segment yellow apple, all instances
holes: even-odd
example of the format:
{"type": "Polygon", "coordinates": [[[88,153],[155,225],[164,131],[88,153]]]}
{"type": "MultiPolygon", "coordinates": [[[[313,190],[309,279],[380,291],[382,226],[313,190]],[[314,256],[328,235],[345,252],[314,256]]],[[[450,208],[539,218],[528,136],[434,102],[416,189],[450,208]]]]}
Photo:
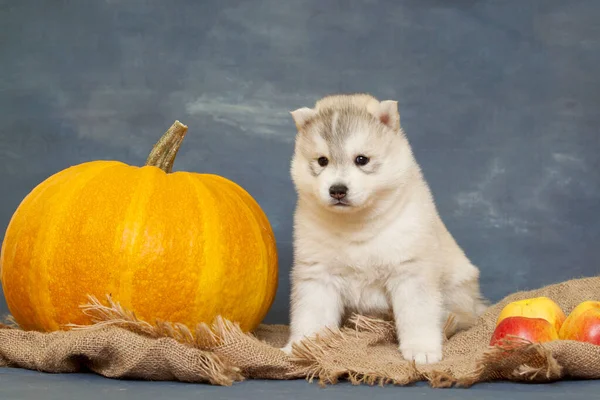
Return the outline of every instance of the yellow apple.
{"type": "Polygon", "coordinates": [[[586,301],[581,303],[576,307],[572,311],[564,322],[559,332],[560,339],[581,341],[590,343],[600,345],[600,301],[586,301]]]}
{"type": "Polygon", "coordinates": [[[544,319],[553,325],[554,329],[558,332],[566,318],[566,317],[562,309],[554,301],[547,297],[541,297],[531,298],[512,302],[506,305],[502,310],[496,322],[497,327],[505,318],[517,316],[531,318],[540,318],[544,319]]]}

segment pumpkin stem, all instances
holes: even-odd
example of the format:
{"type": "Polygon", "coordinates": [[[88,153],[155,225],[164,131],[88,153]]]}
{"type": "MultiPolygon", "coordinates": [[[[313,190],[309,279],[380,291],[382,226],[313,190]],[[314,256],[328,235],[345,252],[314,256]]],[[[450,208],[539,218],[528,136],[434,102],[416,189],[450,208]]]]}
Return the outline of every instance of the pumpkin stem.
{"type": "Polygon", "coordinates": [[[149,155],[146,161],[146,166],[155,166],[167,173],[171,173],[176,156],[187,132],[188,127],[176,120],[168,130],[164,134],[155,145],[149,155]]]}

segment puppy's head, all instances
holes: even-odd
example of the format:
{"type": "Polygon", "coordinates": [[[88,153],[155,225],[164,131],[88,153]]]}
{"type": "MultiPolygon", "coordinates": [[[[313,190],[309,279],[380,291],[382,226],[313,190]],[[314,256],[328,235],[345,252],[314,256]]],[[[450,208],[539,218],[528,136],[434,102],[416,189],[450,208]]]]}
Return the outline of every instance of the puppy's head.
{"type": "Polygon", "coordinates": [[[317,102],[314,108],[301,108],[291,112],[298,131],[296,138],[294,155],[292,160],[291,175],[299,196],[335,212],[348,213],[377,205],[379,200],[387,199],[391,193],[395,193],[405,179],[414,162],[409,145],[400,127],[400,119],[396,101],[380,101],[369,95],[358,94],[328,96],[317,102]]]}

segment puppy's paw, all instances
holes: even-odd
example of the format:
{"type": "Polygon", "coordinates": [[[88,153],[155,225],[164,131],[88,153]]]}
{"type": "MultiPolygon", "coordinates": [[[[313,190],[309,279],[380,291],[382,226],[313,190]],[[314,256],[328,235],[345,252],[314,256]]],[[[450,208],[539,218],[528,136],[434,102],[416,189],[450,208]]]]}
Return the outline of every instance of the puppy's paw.
{"type": "Polygon", "coordinates": [[[400,350],[404,358],[409,361],[415,361],[416,364],[431,364],[436,363],[442,360],[442,345],[431,341],[430,343],[418,343],[403,345],[400,346],[400,350]]]}
{"type": "Polygon", "coordinates": [[[292,354],[292,342],[289,342],[287,345],[279,349],[289,356],[290,355],[292,354]]]}
{"type": "Polygon", "coordinates": [[[414,360],[416,364],[432,364],[441,361],[442,357],[442,351],[422,351],[411,349],[403,349],[401,350],[403,357],[407,360],[412,361],[414,360]]]}

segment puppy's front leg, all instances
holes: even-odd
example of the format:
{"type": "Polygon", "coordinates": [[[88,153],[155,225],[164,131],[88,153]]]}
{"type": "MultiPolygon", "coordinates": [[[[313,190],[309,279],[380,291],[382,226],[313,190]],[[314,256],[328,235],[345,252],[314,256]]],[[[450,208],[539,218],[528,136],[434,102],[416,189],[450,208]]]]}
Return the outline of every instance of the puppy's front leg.
{"type": "Polygon", "coordinates": [[[289,354],[293,343],[301,340],[305,337],[309,337],[313,336],[325,327],[334,328],[339,327],[343,313],[343,306],[341,296],[339,289],[330,282],[314,279],[304,279],[293,282],[291,300],[291,306],[290,337],[288,343],[282,350],[289,354]]]}
{"type": "Polygon", "coordinates": [[[388,285],[389,294],[391,298],[400,347],[403,357],[408,360],[413,360],[418,364],[434,363],[440,361],[442,357],[443,334],[442,319],[443,310],[441,294],[436,279],[430,279],[419,271],[415,271],[410,274],[400,276],[390,281],[388,285]]]}

